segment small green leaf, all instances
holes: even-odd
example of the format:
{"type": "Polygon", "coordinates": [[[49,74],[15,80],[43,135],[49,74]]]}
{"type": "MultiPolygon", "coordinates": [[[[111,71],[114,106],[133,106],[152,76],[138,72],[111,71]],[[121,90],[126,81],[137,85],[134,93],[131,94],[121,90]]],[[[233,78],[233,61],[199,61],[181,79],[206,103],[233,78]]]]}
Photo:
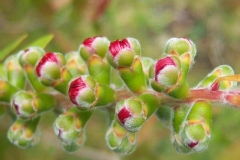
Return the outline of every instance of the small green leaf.
{"type": "Polygon", "coordinates": [[[25,34],[21,36],[18,38],[18,39],[11,43],[1,50],[0,51],[0,62],[2,62],[15,48],[19,46],[19,44],[29,35],[25,34]]]}
{"type": "Polygon", "coordinates": [[[39,38],[33,42],[27,45],[25,48],[26,49],[31,46],[37,46],[43,48],[45,48],[53,38],[55,36],[52,34],[48,34],[50,35],[46,35],[39,38]]]}

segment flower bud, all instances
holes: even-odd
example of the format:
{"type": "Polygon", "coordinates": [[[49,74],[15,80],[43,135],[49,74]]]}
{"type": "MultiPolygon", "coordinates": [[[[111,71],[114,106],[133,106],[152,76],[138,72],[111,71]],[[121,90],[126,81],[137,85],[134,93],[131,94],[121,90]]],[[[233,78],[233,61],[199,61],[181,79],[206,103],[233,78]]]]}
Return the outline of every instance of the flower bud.
{"type": "Polygon", "coordinates": [[[95,106],[102,106],[107,105],[115,101],[116,97],[116,95],[115,91],[108,86],[107,85],[103,85],[96,83],[94,79],[90,76],[85,75],[75,79],[69,84],[68,95],[73,104],[78,105],[76,106],[80,109],[89,109],[95,106]]]}
{"type": "Polygon", "coordinates": [[[182,74],[183,73],[181,69],[181,63],[177,57],[173,56],[168,56],[158,60],[154,65],[150,68],[149,75],[151,79],[151,85],[153,89],[159,92],[164,92],[174,97],[179,98],[186,98],[189,92],[189,88],[185,79],[182,74]]]}
{"type": "Polygon", "coordinates": [[[187,118],[187,122],[181,134],[183,143],[185,144],[194,151],[201,151],[205,150],[208,146],[208,143],[210,139],[210,134],[211,114],[211,107],[209,103],[205,101],[201,100],[197,100],[192,106],[187,118]]]}
{"type": "Polygon", "coordinates": [[[37,65],[36,68],[36,72],[39,79],[44,85],[49,86],[50,86],[53,81],[61,78],[61,72],[60,68],[64,66],[66,62],[62,54],[58,53],[47,52],[37,65]]]}
{"type": "Polygon", "coordinates": [[[78,76],[82,75],[87,74],[88,71],[86,63],[84,61],[77,52],[70,52],[65,55],[67,70],[69,70],[69,72],[73,75],[77,76],[78,74],[78,76]]]}
{"type": "Polygon", "coordinates": [[[139,131],[144,123],[156,110],[159,107],[160,103],[158,99],[155,95],[148,94],[144,94],[137,97],[135,97],[120,101],[117,105],[116,108],[116,114],[118,119],[124,127],[125,128],[129,131],[131,132],[135,132],[139,131]]]}
{"type": "Polygon", "coordinates": [[[83,130],[85,125],[91,116],[93,112],[89,111],[84,112],[79,110],[75,107],[73,107],[71,108],[62,114],[57,117],[53,126],[54,130],[55,133],[64,145],[66,148],[70,149],[69,147],[73,146],[77,145],[79,146],[81,141],[83,144],[82,133],[83,135],[83,130]]]}
{"type": "Polygon", "coordinates": [[[14,123],[9,129],[7,135],[7,136],[10,141],[10,142],[19,147],[24,148],[28,148],[36,144],[39,140],[39,133],[37,129],[38,121],[39,123],[39,118],[32,119],[27,121],[19,118],[14,123]]]}
{"type": "Polygon", "coordinates": [[[113,121],[107,132],[106,137],[106,142],[109,148],[114,151],[118,153],[119,154],[125,155],[130,154],[135,150],[136,146],[136,138],[137,134],[136,133],[132,133],[128,131],[124,128],[119,123],[117,120],[113,120],[113,121]]]}
{"type": "Polygon", "coordinates": [[[7,75],[8,82],[14,86],[20,89],[24,89],[26,84],[26,80],[23,69],[22,68],[19,63],[16,55],[11,55],[13,56],[10,56],[6,59],[5,64],[5,68],[7,75]]]}
{"type": "Polygon", "coordinates": [[[190,40],[186,38],[172,38],[167,41],[164,49],[164,53],[167,54],[181,56],[186,53],[189,53],[191,56],[191,61],[193,64],[194,58],[196,55],[196,48],[194,43],[190,40]]]}
{"type": "Polygon", "coordinates": [[[12,102],[12,108],[17,116],[24,119],[30,119],[39,115],[43,112],[48,111],[56,106],[56,101],[53,96],[50,95],[45,93],[35,93],[24,91],[18,91],[14,96],[12,102]]]}
{"type": "Polygon", "coordinates": [[[214,83],[218,78],[227,76],[232,75],[234,75],[234,71],[233,70],[230,66],[226,65],[222,65],[217,67],[211,72],[200,82],[199,83],[195,88],[208,88],[213,91],[222,90],[224,90],[236,87],[237,86],[237,82],[234,81],[224,80],[214,83]]]}
{"type": "Polygon", "coordinates": [[[80,46],[79,51],[81,56],[84,60],[88,60],[89,59],[91,55],[95,54],[101,57],[101,58],[105,57],[106,52],[108,51],[109,43],[110,43],[108,39],[105,37],[104,37],[96,36],[98,37],[94,37],[86,39],[83,42],[80,46]]]}
{"type": "Polygon", "coordinates": [[[71,73],[67,70],[66,63],[63,55],[59,53],[55,53],[49,52],[44,55],[44,56],[37,65],[36,67],[36,71],[38,78],[42,84],[43,84],[46,86],[50,86],[57,90],[58,91],[64,94],[66,94],[68,84],[72,77],[71,73]]]}
{"type": "Polygon", "coordinates": [[[109,62],[109,64],[113,66],[114,68],[119,67],[130,67],[132,64],[135,58],[136,55],[140,56],[141,54],[140,44],[139,43],[136,39],[132,38],[128,38],[121,40],[117,40],[113,42],[111,42],[109,47],[109,51],[107,54],[107,58],[109,62]]]}
{"type": "Polygon", "coordinates": [[[44,56],[45,52],[42,48],[38,47],[29,47],[29,48],[23,51],[20,51],[18,54],[19,59],[19,63],[20,63],[23,68],[26,64],[31,66],[35,66],[40,59],[44,56]]]}

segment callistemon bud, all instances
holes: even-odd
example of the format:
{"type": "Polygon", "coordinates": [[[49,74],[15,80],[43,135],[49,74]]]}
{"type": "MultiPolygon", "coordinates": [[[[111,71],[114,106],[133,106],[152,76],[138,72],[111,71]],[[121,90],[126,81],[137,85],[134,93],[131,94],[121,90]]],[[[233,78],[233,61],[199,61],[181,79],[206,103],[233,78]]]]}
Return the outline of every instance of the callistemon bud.
{"type": "Polygon", "coordinates": [[[128,38],[121,40],[117,40],[110,43],[109,50],[109,51],[107,54],[107,58],[111,66],[112,65],[114,68],[119,67],[130,67],[135,59],[136,56],[140,56],[141,54],[140,44],[139,44],[138,40],[137,40],[133,38],[128,38]]]}
{"type": "Polygon", "coordinates": [[[136,141],[137,133],[133,133],[128,131],[123,127],[122,126],[117,120],[113,120],[113,121],[107,132],[105,139],[107,144],[110,149],[120,154],[125,155],[130,154],[135,150],[136,146],[136,141]]]}
{"type": "Polygon", "coordinates": [[[43,112],[48,111],[55,107],[56,103],[56,101],[53,96],[45,93],[35,93],[24,91],[18,91],[14,96],[12,102],[12,108],[16,115],[21,118],[26,119],[30,119],[37,116],[43,112]]]}
{"type": "Polygon", "coordinates": [[[36,63],[44,56],[45,52],[42,48],[38,47],[29,47],[28,49],[21,51],[18,53],[19,61],[22,67],[24,67],[26,64],[31,66],[35,66],[36,63]]]}
{"type": "Polygon", "coordinates": [[[84,75],[80,77],[75,79],[70,82],[68,91],[68,95],[73,104],[78,105],[76,106],[80,109],[89,109],[95,106],[102,106],[107,105],[115,101],[116,97],[116,95],[115,91],[111,88],[109,86],[96,83],[93,77],[92,76],[84,75]]]}
{"type": "Polygon", "coordinates": [[[61,69],[66,63],[63,55],[59,53],[47,52],[44,56],[38,63],[36,67],[36,72],[39,79],[44,85],[49,86],[56,80],[61,78],[61,69]]]}
{"type": "Polygon", "coordinates": [[[222,90],[230,89],[235,87],[237,86],[237,82],[233,81],[226,80],[222,80],[218,82],[216,82],[217,79],[223,77],[231,75],[234,75],[234,71],[233,70],[230,66],[226,65],[222,65],[217,67],[211,72],[200,82],[199,83],[195,88],[208,88],[213,91],[222,90]]]}
{"type": "Polygon", "coordinates": [[[196,55],[196,48],[194,43],[190,40],[186,38],[172,38],[168,40],[165,45],[164,52],[166,54],[181,56],[184,54],[190,54],[191,62],[192,64],[194,60],[194,58],[196,55]]]}
{"type": "Polygon", "coordinates": [[[125,128],[129,131],[132,132],[136,132],[140,130],[146,120],[156,111],[160,104],[160,102],[156,96],[154,95],[149,94],[145,94],[137,97],[133,97],[125,100],[120,101],[117,105],[115,111],[118,119],[124,127],[125,128]]]}
{"type": "Polygon", "coordinates": [[[39,136],[40,136],[39,132],[37,128],[39,122],[39,118],[32,119],[27,121],[20,118],[16,120],[9,129],[7,135],[7,136],[10,141],[10,142],[19,147],[24,148],[28,148],[36,144],[39,140],[39,136]]]}
{"type": "Polygon", "coordinates": [[[84,127],[87,122],[93,113],[90,111],[86,111],[84,112],[79,110],[75,107],[73,107],[71,108],[62,114],[57,117],[53,126],[54,130],[55,133],[64,145],[64,146],[68,147],[76,145],[80,146],[80,142],[82,142],[82,144],[84,140],[82,139],[84,127]]]}
{"type": "Polygon", "coordinates": [[[205,150],[208,146],[208,143],[210,139],[210,133],[211,117],[212,115],[211,110],[211,106],[207,101],[199,100],[192,104],[191,109],[186,120],[186,123],[181,133],[181,137],[184,144],[189,147],[193,151],[201,151],[205,150]]]}
{"type": "Polygon", "coordinates": [[[24,89],[26,82],[26,80],[23,69],[20,65],[18,61],[18,59],[16,55],[11,55],[13,56],[10,56],[6,59],[4,65],[5,63],[5,68],[7,75],[8,82],[14,86],[20,89],[24,89]]]}
{"type": "Polygon", "coordinates": [[[68,69],[71,74],[76,76],[79,75],[87,74],[88,73],[87,66],[83,59],[80,56],[78,52],[70,52],[65,55],[66,63],[67,71],[68,69]]]}
{"type": "Polygon", "coordinates": [[[88,60],[91,55],[95,54],[101,57],[101,58],[105,57],[106,52],[107,53],[110,42],[106,37],[96,36],[98,37],[94,37],[86,39],[83,42],[80,46],[79,51],[81,56],[84,60],[88,60]]]}

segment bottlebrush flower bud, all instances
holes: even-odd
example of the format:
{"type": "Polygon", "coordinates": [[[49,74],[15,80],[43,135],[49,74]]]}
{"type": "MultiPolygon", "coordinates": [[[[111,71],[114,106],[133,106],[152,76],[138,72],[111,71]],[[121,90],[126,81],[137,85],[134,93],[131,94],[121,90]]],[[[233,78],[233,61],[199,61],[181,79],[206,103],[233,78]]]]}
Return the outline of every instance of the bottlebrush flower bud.
{"type": "Polygon", "coordinates": [[[35,66],[36,63],[44,56],[45,52],[42,48],[38,47],[29,47],[28,49],[21,51],[18,53],[19,61],[22,67],[24,67],[26,64],[31,66],[35,66]]]}
{"type": "Polygon", "coordinates": [[[23,69],[20,65],[19,63],[16,55],[11,55],[13,56],[9,56],[6,60],[4,64],[5,64],[5,68],[7,75],[8,82],[14,86],[20,89],[24,89],[26,82],[26,80],[23,69]]]}
{"type": "Polygon", "coordinates": [[[191,62],[193,63],[195,55],[196,55],[196,48],[194,43],[190,40],[186,38],[172,38],[167,41],[164,49],[164,53],[167,54],[181,56],[186,53],[189,53],[191,56],[191,62]]]}
{"type": "Polygon", "coordinates": [[[211,108],[210,104],[207,101],[199,100],[192,104],[192,106],[187,118],[187,122],[184,127],[181,133],[182,140],[185,145],[186,145],[194,151],[201,151],[205,150],[208,146],[208,143],[210,139],[210,133],[211,117],[212,113],[211,112],[211,108]]]}
{"type": "Polygon", "coordinates": [[[78,78],[77,78],[70,82],[68,91],[68,95],[73,104],[78,105],[76,106],[80,109],[89,109],[95,106],[102,106],[107,105],[115,101],[116,97],[116,94],[114,90],[108,86],[107,85],[103,85],[96,83],[92,76],[84,75],[78,78]]]}
{"type": "Polygon", "coordinates": [[[79,110],[75,107],[73,107],[71,108],[62,114],[57,117],[53,126],[55,134],[56,134],[66,148],[71,149],[68,147],[77,145],[80,146],[80,142],[82,142],[82,144],[84,140],[82,139],[84,127],[87,122],[91,116],[93,112],[89,111],[84,112],[79,110]]]}
{"type": "Polygon", "coordinates": [[[21,118],[26,119],[30,119],[39,115],[43,112],[48,111],[55,107],[56,103],[56,101],[53,96],[50,95],[45,93],[35,93],[24,91],[18,91],[14,96],[12,102],[12,108],[16,115],[21,118]]]}
{"type": "Polygon", "coordinates": [[[87,65],[86,64],[83,59],[82,59],[78,53],[79,52],[70,52],[65,55],[67,70],[69,70],[69,71],[72,75],[77,76],[83,75],[88,73],[87,65]]]}
{"type": "Polygon", "coordinates": [[[136,39],[132,38],[128,38],[121,40],[117,40],[113,42],[111,42],[109,48],[109,52],[107,53],[107,57],[109,64],[113,66],[114,68],[119,67],[130,67],[132,64],[134,60],[136,55],[140,56],[141,55],[141,51],[139,42],[136,39]]]}
{"type": "Polygon", "coordinates": [[[58,53],[47,52],[44,56],[39,62],[36,67],[36,72],[39,79],[44,85],[49,86],[56,80],[61,78],[61,69],[66,63],[64,58],[62,54],[58,53]]]}
{"type": "Polygon", "coordinates": [[[148,94],[144,94],[137,97],[135,97],[120,101],[117,105],[115,111],[118,119],[124,127],[125,128],[129,131],[131,132],[135,132],[139,131],[144,123],[156,110],[159,107],[160,103],[158,99],[155,95],[148,94]]]}
{"type": "Polygon", "coordinates": [[[96,37],[88,38],[84,40],[82,44],[80,46],[79,51],[81,56],[84,60],[88,60],[91,55],[95,54],[101,57],[101,58],[105,57],[105,55],[108,50],[109,45],[110,41],[105,37],[102,37],[98,36],[96,37]]]}
{"type": "Polygon", "coordinates": [[[32,119],[27,121],[20,118],[19,117],[9,129],[7,135],[7,136],[10,141],[10,142],[19,147],[24,148],[28,148],[36,144],[39,140],[39,133],[37,129],[38,121],[39,123],[39,118],[32,119]]]}
{"type": "Polygon", "coordinates": [[[113,120],[113,121],[107,132],[105,139],[107,144],[110,149],[120,154],[125,155],[130,154],[135,150],[136,146],[136,139],[137,133],[132,133],[128,131],[124,128],[119,123],[117,120],[113,120]]]}
{"type": "Polygon", "coordinates": [[[232,75],[234,75],[234,71],[233,70],[230,66],[226,65],[222,65],[217,67],[211,72],[200,82],[199,83],[195,88],[208,88],[213,91],[222,90],[230,89],[235,87],[237,86],[237,82],[234,81],[224,80],[214,83],[218,78],[227,76],[232,75]]]}

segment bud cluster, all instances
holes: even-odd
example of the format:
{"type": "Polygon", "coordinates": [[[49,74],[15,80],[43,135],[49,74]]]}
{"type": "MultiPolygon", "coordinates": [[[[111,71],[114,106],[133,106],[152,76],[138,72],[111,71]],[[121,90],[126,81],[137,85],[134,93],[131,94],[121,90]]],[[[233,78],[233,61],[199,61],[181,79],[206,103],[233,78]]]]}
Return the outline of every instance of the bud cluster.
{"type": "Polygon", "coordinates": [[[45,52],[41,47],[31,47],[7,58],[4,63],[4,74],[0,78],[0,104],[5,106],[0,108],[0,117],[7,110],[17,119],[9,129],[7,134],[10,141],[19,147],[26,148],[33,146],[39,139],[38,124],[42,115],[48,111],[53,111],[57,116],[53,125],[53,130],[60,141],[62,148],[68,152],[75,152],[83,145],[86,138],[85,128],[94,110],[102,110],[107,111],[111,122],[105,137],[106,143],[111,150],[123,155],[130,154],[135,150],[137,142],[137,135],[145,123],[151,116],[156,115],[159,119],[171,132],[171,142],[179,153],[189,153],[202,151],[206,149],[211,137],[212,106],[223,106],[240,107],[240,92],[237,88],[240,81],[240,75],[235,74],[232,68],[227,65],[218,66],[194,87],[191,88],[187,81],[187,77],[189,70],[194,63],[194,59],[196,55],[196,48],[193,42],[186,38],[172,38],[167,41],[161,57],[156,60],[142,56],[140,43],[137,39],[129,37],[121,40],[109,41],[106,37],[99,36],[85,39],[80,46],[78,51],[69,52],[65,54],[57,52],[45,52]]]}

